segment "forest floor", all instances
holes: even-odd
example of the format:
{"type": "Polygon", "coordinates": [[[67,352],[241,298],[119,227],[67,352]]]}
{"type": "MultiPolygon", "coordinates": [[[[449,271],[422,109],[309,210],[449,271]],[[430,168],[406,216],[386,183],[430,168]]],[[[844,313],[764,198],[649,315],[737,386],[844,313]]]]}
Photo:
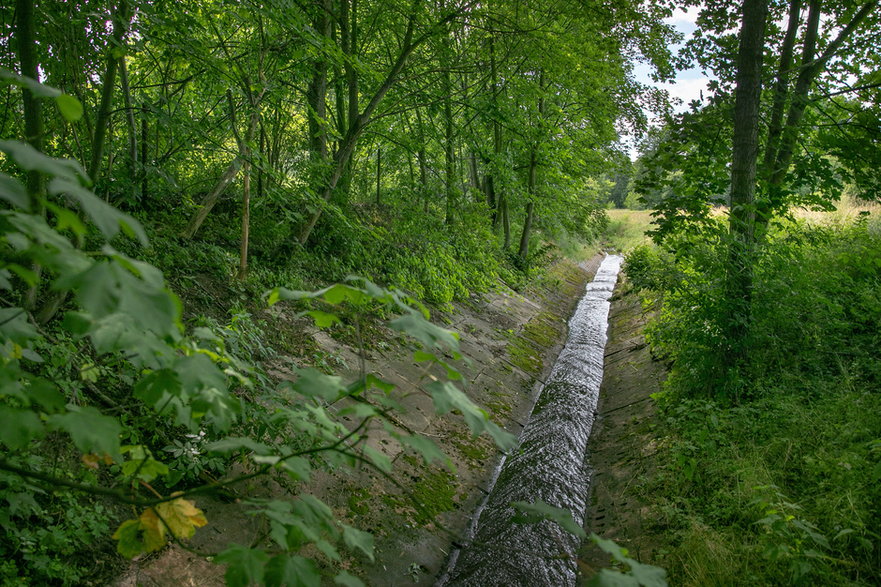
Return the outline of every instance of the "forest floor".
{"type": "MultiPolygon", "coordinates": [[[[238,488],[239,499],[201,499],[198,504],[211,522],[190,541],[190,547],[202,552],[222,551],[229,543],[262,544],[269,533],[247,514],[246,499],[289,496],[301,492],[314,494],[328,504],[341,521],[375,534],[375,563],[353,555],[336,564],[373,586],[429,583],[443,571],[452,545],[462,539],[477,505],[482,499],[501,454],[486,437],[473,439],[461,419],[435,416],[430,397],[420,389],[434,375],[415,363],[398,336],[377,322],[369,327],[370,347],[362,348],[346,337],[318,329],[280,304],[261,317],[279,336],[281,352],[264,366],[278,381],[292,377],[290,366],[326,363],[347,381],[357,377],[362,367],[396,385],[395,396],[407,408],[399,426],[432,438],[451,459],[456,471],[426,465],[401,450],[381,429],[370,432],[370,444],[394,462],[394,477],[402,487],[396,487],[370,469],[315,474],[310,483],[292,488],[269,482],[238,488]],[[425,511],[416,511],[404,496],[406,491],[422,503],[425,511]]],[[[541,384],[556,359],[566,335],[566,323],[603,256],[597,255],[578,264],[561,258],[521,294],[505,288],[454,304],[452,312],[432,312],[432,320],[460,333],[466,393],[500,425],[516,435],[528,417],[541,384]]],[[[135,560],[127,573],[115,584],[119,586],[222,586],[224,569],[176,545],[159,553],[135,560]]]]}
{"type": "MultiPolygon", "coordinates": [[[[591,501],[585,516],[585,531],[614,541],[629,551],[629,556],[643,563],[652,564],[654,554],[663,544],[651,511],[640,494],[640,486],[654,474],[657,445],[654,427],[657,418],[655,404],[650,395],[660,391],[666,372],[665,365],[653,358],[642,332],[652,313],[642,307],[639,294],[631,291],[623,274],[611,302],[603,381],[598,402],[597,415],[588,446],[588,458],[592,472],[591,501]]],[[[579,553],[579,564],[582,578],[590,578],[598,569],[610,566],[610,557],[588,540],[579,553]]]]}

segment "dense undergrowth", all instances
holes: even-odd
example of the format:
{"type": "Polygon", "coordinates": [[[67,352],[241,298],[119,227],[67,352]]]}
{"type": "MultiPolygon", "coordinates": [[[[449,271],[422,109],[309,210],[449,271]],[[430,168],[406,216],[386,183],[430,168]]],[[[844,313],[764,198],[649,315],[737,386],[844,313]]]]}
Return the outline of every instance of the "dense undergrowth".
{"type": "MultiPolygon", "coordinates": [[[[2,142],[7,163],[47,175],[49,195],[28,193],[18,178],[0,174],[0,244],[2,248],[0,328],[0,443],[5,451],[0,459],[0,583],[7,585],[54,584],[103,584],[125,565],[112,549],[129,558],[190,537],[197,528],[212,522],[189,496],[219,491],[253,474],[269,477],[290,491],[293,499],[251,503],[252,515],[265,517],[273,538],[257,546],[232,545],[213,559],[227,565],[230,585],[299,583],[316,586],[322,577],[350,586],[362,583],[338,565],[343,548],[352,556],[373,557],[371,536],[334,518],[330,509],[303,489],[313,470],[348,471],[360,464],[391,476],[391,462],[364,443],[366,422],[385,422],[397,442],[419,460],[445,462],[440,450],[426,437],[395,432],[388,418],[400,407],[386,397],[393,386],[370,372],[349,383],[329,375],[339,367],[266,323],[262,310],[269,304],[286,300],[321,327],[333,326],[344,337],[381,319],[411,340],[416,360],[439,364],[451,378],[426,385],[438,412],[462,414],[473,433],[487,432],[505,448],[512,440],[456,387],[457,336],[426,321],[428,312],[418,299],[440,306],[499,285],[523,286],[552,256],[536,232],[528,265],[499,246],[500,239],[478,215],[461,214],[453,231],[441,221],[376,209],[369,219],[326,216],[316,230],[316,245],[292,245],[284,224],[256,214],[251,269],[243,279],[235,279],[235,217],[216,212],[198,239],[180,238],[181,221],[160,208],[122,212],[95,196],[80,165],[50,158],[16,141],[2,142]],[[304,349],[316,368],[296,369],[298,380],[279,384],[264,371],[260,361],[304,349]],[[230,463],[246,463],[252,473],[239,475],[230,463]],[[380,282],[349,278],[354,272],[380,282]],[[348,278],[345,285],[322,286],[348,278]],[[344,418],[361,424],[343,426],[344,418]]],[[[606,216],[588,205],[576,238],[588,238],[602,226],[606,216]]],[[[418,513],[426,507],[416,499],[412,505],[418,513]]]]}
{"type": "Polygon", "coordinates": [[[669,569],[673,584],[694,585],[750,584],[873,585],[881,580],[881,285],[881,222],[866,215],[848,221],[817,223],[790,221],[771,233],[756,268],[752,314],[745,363],[738,371],[727,370],[719,353],[728,309],[724,303],[724,226],[719,221],[696,236],[678,236],[664,248],[639,246],[627,256],[628,277],[661,312],[647,333],[655,354],[673,365],[660,402],[663,417],[659,427],[659,473],[643,489],[655,507],[658,523],[667,544],[659,562],[669,569]]]}
{"type": "MultiPolygon", "coordinates": [[[[0,147],[12,163],[47,174],[50,195],[29,194],[18,179],[0,174],[0,243],[4,258],[0,271],[0,388],[0,498],[5,504],[0,510],[0,584],[103,584],[124,562],[109,555],[112,548],[129,558],[187,538],[210,521],[191,498],[207,492],[223,495],[226,488],[256,475],[269,477],[290,492],[291,500],[253,501],[250,513],[265,518],[272,536],[260,545],[232,545],[213,559],[228,566],[226,578],[230,585],[299,583],[316,586],[322,577],[350,586],[362,583],[338,565],[344,548],[354,556],[373,557],[372,537],[340,520],[304,486],[315,469],[344,473],[362,465],[392,476],[392,465],[385,456],[365,444],[367,423],[388,426],[393,439],[420,461],[447,462],[430,438],[395,430],[390,419],[400,407],[387,396],[393,386],[371,372],[348,382],[327,374],[337,367],[315,357],[315,368],[297,368],[295,382],[274,382],[260,364],[280,350],[291,351],[260,315],[260,308],[286,300],[321,327],[338,326],[345,336],[357,319],[386,321],[420,362],[438,365],[450,378],[425,384],[438,413],[461,413],[474,435],[487,431],[505,449],[512,440],[457,388],[458,336],[427,321],[428,309],[408,295],[361,278],[309,292],[358,269],[391,285],[396,274],[411,280],[400,285],[440,304],[493,286],[499,273],[523,274],[500,255],[492,256],[479,231],[445,242],[422,226],[399,238],[365,224],[350,232],[355,243],[333,255],[319,248],[298,250],[289,263],[253,263],[253,274],[231,284],[232,256],[220,241],[183,242],[159,222],[147,226],[104,202],[89,190],[86,175],[78,164],[48,157],[19,142],[5,140],[0,147]],[[187,311],[172,288],[202,303],[187,311]],[[428,253],[416,271],[409,258],[420,246],[428,253]],[[243,462],[247,474],[229,465],[243,462]],[[41,320],[45,307],[57,308],[41,320]]],[[[419,513],[425,508],[417,499],[412,505],[419,513]]]]}

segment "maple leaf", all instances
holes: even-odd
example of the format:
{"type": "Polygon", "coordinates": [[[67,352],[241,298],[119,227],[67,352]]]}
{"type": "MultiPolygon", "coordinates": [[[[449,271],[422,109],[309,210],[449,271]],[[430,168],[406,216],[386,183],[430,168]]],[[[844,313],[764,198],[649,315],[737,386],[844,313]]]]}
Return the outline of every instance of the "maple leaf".
{"type": "Polygon", "coordinates": [[[145,548],[145,552],[149,552],[161,549],[166,544],[166,527],[157,515],[153,508],[148,508],[140,515],[139,520],[143,534],[143,541],[145,548]]]}
{"type": "Polygon", "coordinates": [[[192,537],[197,527],[205,526],[207,522],[203,512],[195,506],[195,502],[180,498],[167,502],[161,503],[155,507],[156,513],[175,537],[180,538],[188,538],[192,537]]]}

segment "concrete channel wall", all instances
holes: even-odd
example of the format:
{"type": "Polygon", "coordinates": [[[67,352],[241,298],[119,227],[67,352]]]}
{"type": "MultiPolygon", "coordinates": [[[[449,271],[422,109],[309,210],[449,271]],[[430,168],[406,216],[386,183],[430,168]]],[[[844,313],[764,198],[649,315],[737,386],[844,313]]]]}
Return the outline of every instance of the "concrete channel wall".
{"type": "MultiPolygon", "coordinates": [[[[431,437],[452,460],[456,474],[441,467],[427,466],[405,452],[380,429],[370,430],[369,443],[393,460],[395,480],[420,500],[435,519],[416,511],[396,486],[368,467],[346,473],[319,473],[299,492],[310,492],[326,502],[343,522],[375,534],[376,561],[353,555],[342,561],[342,566],[371,586],[429,584],[442,572],[451,546],[464,535],[476,507],[481,502],[500,455],[487,437],[472,438],[460,416],[436,416],[430,396],[421,389],[432,375],[411,360],[411,353],[395,344],[381,345],[366,354],[329,336],[327,332],[310,328],[303,335],[312,337],[310,349],[318,348],[322,357],[331,357],[346,382],[357,377],[362,367],[397,385],[393,395],[406,409],[399,422],[401,428],[431,437]]],[[[578,265],[567,260],[557,261],[545,275],[521,294],[505,288],[455,304],[450,312],[433,311],[432,321],[461,335],[460,346],[464,358],[459,366],[465,378],[464,390],[471,399],[487,410],[498,424],[516,436],[528,416],[542,379],[546,376],[565,340],[567,320],[603,257],[599,255],[578,265]]],[[[222,569],[174,545],[153,558],[136,562],[118,585],[223,585],[222,569]]],[[[230,542],[252,544],[266,531],[245,512],[241,502],[206,499],[199,502],[211,523],[199,531],[190,544],[200,551],[221,550],[230,542]]],[[[311,356],[285,357],[272,361],[270,372],[279,379],[292,377],[287,365],[305,366],[316,357],[313,351],[311,356]]],[[[281,497],[282,488],[261,481],[239,491],[247,497],[281,497]]],[[[269,321],[292,322],[293,318],[276,305],[269,321]]],[[[388,340],[394,341],[399,335],[387,331],[388,340]]]]}

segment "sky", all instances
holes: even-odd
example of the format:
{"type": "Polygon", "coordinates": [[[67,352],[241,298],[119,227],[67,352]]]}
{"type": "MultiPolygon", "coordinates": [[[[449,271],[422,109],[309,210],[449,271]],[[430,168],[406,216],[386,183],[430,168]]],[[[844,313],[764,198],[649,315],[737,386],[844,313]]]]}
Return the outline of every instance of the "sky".
{"type": "MultiPolygon", "coordinates": [[[[699,99],[702,91],[706,90],[709,79],[698,69],[690,69],[677,72],[675,79],[670,83],[657,83],[651,80],[649,76],[650,67],[644,64],[637,64],[634,70],[637,81],[652,86],[666,89],[670,95],[674,111],[681,112],[687,109],[690,101],[699,99]],[[682,100],[678,103],[673,99],[682,100]]],[[[671,24],[684,35],[683,42],[689,39],[696,28],[695,24],[700,7],[691,7],[687,10],[677,9],[674,15],[665,20],[666,23],[671,24]]],[[[636,155],[635,147],[630,149],[631,159],[635,159],[636,155]]],[[[683,46],[679,44],[670,48],[675,52],[683,46]]]]}

